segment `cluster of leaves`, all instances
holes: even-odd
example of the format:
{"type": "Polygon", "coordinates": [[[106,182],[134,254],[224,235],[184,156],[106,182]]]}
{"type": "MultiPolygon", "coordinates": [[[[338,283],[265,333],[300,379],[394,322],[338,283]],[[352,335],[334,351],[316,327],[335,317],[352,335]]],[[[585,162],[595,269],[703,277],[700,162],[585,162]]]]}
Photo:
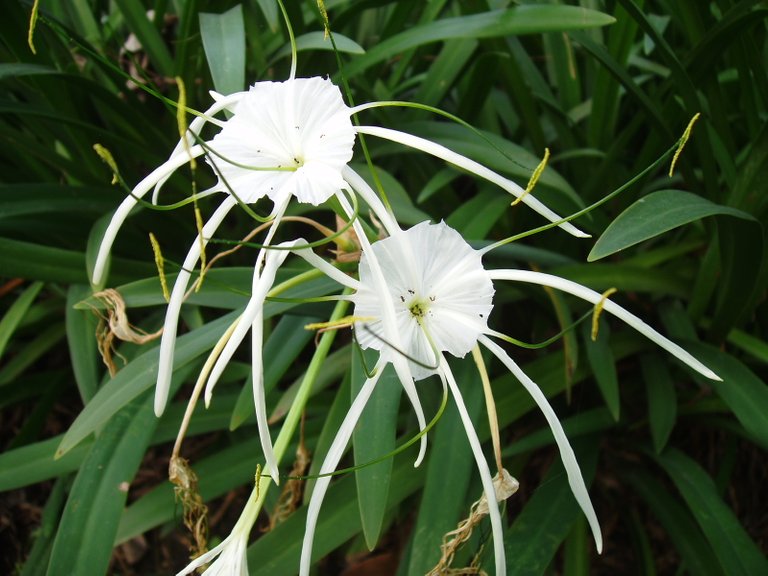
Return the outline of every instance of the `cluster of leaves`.
{"type": "MultiPolygon", "coordinates": [[[[682,343],[723,378],[723,383],[706,382],[667,359],[630,330],[603,319],[595,342],[587,326],[576,326],[552,347],[512,351],[554,404],[579,455],[605,532],[606,552],[597,558],[555,455],[551,436],[531,401],[509,375],[492,379],[508,468],[523,487],[507,504],[506,553],[514,574],[625,572],[631,564],[644,573],[767,574],[768,521],[760,499],[768,440],[765,221],[768,204],[768,74],[765,3],[754,0],[589,0],[558,2],[334,0],[326,3],[339,52],[333,54],[314,1],[285,3],[298,38],[300,76],[326,74],[348,83],[354,101],[403,100],[441,107],[480,129],[485,138],[417,109],[371,111],[382,125],[401,127],[464,153],[524,184],[548,146],[554,154],[535,192],[559,213],[571,213],[596,201],[644,170],[675,142],[695,113],[702,114],[671,178],[665,162],[577,223],[600,241],[577,241],[553,230],[493,252],[493,264],[545,270],[601,290],[619,288],[614,297],[682,343]]],[[[121,344],[118,374],[112,379],[98,358],[87,270],[99,229],[126,191],[110,184],[110,170],[92,149],[97,142],[111,151],[126,182],[134,183],[165,158],[178,138],[175,108],[162,98],[178,99],[177,77],[184,81],[188,106],[205,109],[211,88],[228,93],[257,80],[287,78],[290,50],[275,1],[193,0],[159,1],[42,0],[31,51],[27,34],[31,4],[7,1],[0,27],[0,376],[2,390],[0,546],[21,575],[99,573],[172,571],[185,565],[180,511],[165,477],[166,458],[186,404],[183,393],[159,421],[151,412],[157,345],[121,344]],[[149,533],[152,549],[138,565],[126,551],[149,533]]],[[[374,545],[398,574],[423,574],[438,562],[442,536],[453,529],[482,491],[457,415],[449,407],[431,435],[427,462],[414,471],[412,451],[399,455],[378,476],[361,470],[332,484],[318,528],[314,549],[330,573],[374,545]]],[[[441,217],[469,239],[484,243],[540,225],[528,211],[509,208],[506,194],[464,178],[459,171],[388,144],[369,142],[370,154],[399,219],[404,225],[441,217]]],[[[216,511],[221,497],[251,484],[258,452],[245,358],[230,367],[209,410],[194,414],[190,452],[202,496],[216,511]]],[[[134,322],[151,332],[161,324],[164,302],[147,233],[157,235],[168,262],[178,262],[196,231],[192,210],[144,211],[125,226],[116,245],[109,281],[122,295],[134,322]]],[[[175,391],[194,380],[207,353],[248,297],[252,251],[241,250],[229,268],[214,269],[185,307],[186,333],[178,340],[175,391]]],[[[267,403],[278,427],[306,367],[307,323],[328,318],[325,305],[270,302],[266,311],[267,403]]],[[[350,402],[362,370],[349,338],[341,333],[325,361],[306,413],[302,441],[314,455],[312,474],[350,402]]],[[[541,341],[571,325],[586,309],[568,298],[536,288],[502,288],[496,293],[495,328],[525,341],[541,341]]],[[[411,414],[381,385],[355,439],[355,461],[366,462],[415,433],[411,414]]],[[[250,574],[290,574],[296,571],[306,509],[300,508],[250,546],[250,574]]],[[[479,376],[467,368],[460,383],[477,422],[484,421],[479,376]]],[[[177,174],[168,185],[180,199],[210,176],[177,174]]],[[[469,565],[484,543],[479,531],[456,557],[455,565],[469,565]]],[[[229,222],[228,237],[241,239],[254,223],[243,214],[229,222]]],[[[291,297],[328,293],[329,285],[317,280],[291,297]]],[[[440,391],[421,386],[427,406],[437,406],[440,391]]],[[[211,532],[222,538],[230,526],[224,518],[211,532]]],[[[333,226],[330,211],[310,214],[333,226]]]]}

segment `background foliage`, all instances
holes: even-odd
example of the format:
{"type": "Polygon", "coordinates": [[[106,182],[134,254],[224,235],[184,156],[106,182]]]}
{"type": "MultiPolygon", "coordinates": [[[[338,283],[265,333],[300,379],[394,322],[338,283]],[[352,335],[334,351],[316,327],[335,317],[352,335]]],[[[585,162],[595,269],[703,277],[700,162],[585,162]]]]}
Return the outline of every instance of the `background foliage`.
{"type": "MultiPolygon", "coordinates": [[[[752,0],[589,0],[561,2],[335,0],[326,3],[354,101],[407,100],[441,107],[476,126],[517,161],[512,163],[467,129],[416,109],[368,111],[381,126],[402,127],[474,157],[524,184],[547,146],[554,154],[536,193],[563,214],[598,200],[643,170],[673,144],[697,111],[702,115],[671,179],[667,162],[579,222],[599,243],[548,231],[492,253],[491,265],[546,270],[600,290],[619,288],[614,298],[681,343],[722,376],[724,383],[706,382],[675,363],[625,326],[604,320],[596,343],[580,326],[546,349],[512,351],[554,404],[581,460],[605,535],[606,551],[597,557],[568,487],[544,421],[516,382],[504,374],[493,381],[503,436],[505,463],[522,487],[508,502],[505,543],[513,574],[766,574],[768,513],[763,490],[768,442],[765,231],[768,171],[768,3],[752,0]]],[[[150,409],[157,344],[119,346],[127,362],[112,380],[97,355],[87,267],[94,247],[91,236],[124,195],[92,148],[98,142],[111,150],[126,181],[133,184],[166,158],[178,137],[175,108],[126,81],[126,73],[172,100],[178,98],[175,76],[184,79],[189,105],[201,110],[209,105],[208,89],[233,92],[255,81],[288,77],[287,37],[273,0],[41,1],[33,55],[27,42],[30,3],[6,1],[0,27],[0,442],[0,541],[4,574],[145,574],[174,572],[185,565],[189,540],[164,472],[185,401],[184,392],[159,421],[150,409]]],[[[412,451],[394,458],[389,489],[358,505],[354,474],[338,479],[323,507],[316,542],[320,572],[424,574],[438,560],[442,535],[455,527],[482,491],[456,415],[449,409],[432,434],[427,462],[414,471],[412,451]]],[[[444,165],[389,144],[369,141],[370,151],[402,223],[440,217],[475,242],[502,238],[541,224],[528,210],[508,208],[507,196],[444,165]]],[[[258,454],[255,425],[244,389],[248,359],[244,355],[227,373],[209,411],[198,410],[185,451],[200,478],[200,489],[211,510],[211,543],[227,534],[248,491],[258,454]]],[[[108,282],[124,295],[132,322],[150,332],[162,323],[163,302],[147,234],[156,234],[170,263],[180,262],[196,227],[189,207],[169,212],[143,211],[120,231],[108,282]]],[[[179,339],[176,387],[187,390],[208,351],[247,296],[252,251],[243,250],[211,277],[184,310],[187,333],[179,339]]],[[[277,426],[313,347],[302,325],[330,314],[322,305],[271,305],[267,384],[277,426]]],[[[497,287],[495,328],[526,341],[543,341],[587,310],[573,300],[537,288],[497,287]]],[[[350,398],[349,336],[338,335],[307,409],[303,440],[317,463],[350,398]]],[[[299,75],[341,75],[313,2],[286,2],[299,42],[299,75]]],[[[295,573],[305,511],[304,507],[251,545],[251,575],[295,573]]],[[[477,375],[466,369],[460,383],[479,423],[484,419],[477,375]]],[[[467,544],[454,565],[468,565],[488,535],[486,526],[467,544]]],[[[169,200],[188,195],[192,178],[187,171],[172,179],[169,200]]],[[[399,410],[398,443],[415,434],[410,409],[399,410]]],[[[240,239],[250,227],[248,218],[227,221],[226,237],[240,239]]],[[[421,391],[435,407],[440,391],[426,383],[421,391]]],[[[333,226],[329,211],[312,214],[333,226]]]]}

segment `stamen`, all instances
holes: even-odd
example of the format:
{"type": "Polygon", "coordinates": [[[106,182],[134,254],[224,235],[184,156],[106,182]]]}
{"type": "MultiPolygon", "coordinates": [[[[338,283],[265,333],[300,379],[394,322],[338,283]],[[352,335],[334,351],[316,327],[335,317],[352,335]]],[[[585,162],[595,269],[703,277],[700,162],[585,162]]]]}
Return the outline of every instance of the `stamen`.
{"type": "Polygon", "coordinates": [[[591,338],[592,341],[596,341],[598,336],[599,322],[599,318],[603,310],[606,300],[613,294],[617,292],[617,288],[611,288],[602,293],[600,301],[595,306],[592,319],[591,338]]]}
{"type": "Polygon", "coordinates": [[[34,0],[30,16],[28,35],[28,44],[32,53],[36,55],[37,54],[36,49],[34,45],[34,33],[38,16],[39,6],[39,0],[34,0]]]}
{"type": "Polygon", "coordinates": [[[549,148],[545,148],[544,157],[534,171],[523,194],[518,197],[512,202],[511,206],[514,206],[521,202],[525,196],[532,192],[540,177],[546,167],[550,154],[549,148]]]}
{"type": "Polygon", "coordinates": [[[675,167],[679,157],[691,134],[694,125],[700,117],[701,113],[696,113],[691,119],[682,136],[679,142],[679,144],[671,162],[669,173],[669,177],[673,176],[675,167]]]}
{"type": "Polygon", "coordinates": [[[113,185],[119,183],[120,181],[119,171],[115,160],[111,153],[107,148],[100,144],[97,143],[93,145],[93,149],[97,154],[109,167],[112,172],[112,179],[111,184],[113,185]]]}
{"type": "Polygon", "coordinates": [[[161,252],[160,246],[154,234],[150,232],[149,235],[151,245],[153,250],[155,262],[157,268],[162,291],[166,303],[170,300],[170,295],[164,270],[164,259],[161,252]]]}

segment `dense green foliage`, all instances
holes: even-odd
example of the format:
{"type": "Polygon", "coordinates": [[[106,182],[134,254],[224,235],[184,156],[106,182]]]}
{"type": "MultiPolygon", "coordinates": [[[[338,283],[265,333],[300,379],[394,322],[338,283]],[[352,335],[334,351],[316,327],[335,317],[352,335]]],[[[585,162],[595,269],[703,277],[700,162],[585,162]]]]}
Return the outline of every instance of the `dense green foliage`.
{"type": "MultiPolygon", "coordinates": [[[[554,228],[491,252],[491,267],[538,269],[574,280],[611,296],[697,356],[724,379],[720,384],[699,377],[614,318],[601,318],[599,336],[593,343],[587,320],[544,349],[509,349],[554,405],[579,456],[604,533],[605,552],[598,556],[572,498],[547,425],[518,383],[494,362],[488,362],[501,427],[504,464],[522,485],[506,506],[505,546],[511,574],[768,574],[766,504],[762,496],[768,444],[768,268],[764,251],[768,193],[768,3],[752,0],[571,0],[562,2],[329,0],[326,5],[339,53],[331,51],[315,1],[286,1],[299,48],[298,76],[329,75],[336,83],[347,82],[354,102],[401,100],[433,106],[460,117],[483,134],[419,108],[383,108],[366,111],[365,123],[404,129],[459,151],[525,185],[547,147],[553,155],[534,193],[552,208],[567,215],[598,201],[651,166],[675,144],[696,112],[701,114],[670,178],[671,154],[616,197],[575,221],[594,238],[579,241],[554,228]]],[[[158,343],[118,345],[117,375],[112,379],[98,356],[89,264],[109,214],[126,194],[92,146],[98,142],[110,151],[126,184],[133,185],[166,159],[178,140],[176,77],[184,81],[188,107],[204,111],[211,103],[208,91],[234,92],[255,81],[287,79],[290,62],[288,37],[274,0],[41,0],[32,53],[28,41],[30,2],[5,1],[0,30],[0,486],[2,572],[33,575],[173,573],[186,565],[189,539],[165,471],[189,392],[209,351],[247,299],[254,250],[245,248],[222,262],[185,305],[176,361],[175,400],[160,420],[151,412],[158,343]]],[[[319,573],[340,573],[346,565],[364,573],[366,543],[379,546],[368,561],[385,564],[384,573],[423,574],[438,562],[442,537],[467,515],[482,491],[457,415],[450,405],[431,433],[427,461],[415,470],[413,447],[391,459],[390,483],[357,472],[335,480],[321,513],[315,545],[319,573]]],[[[443,219],[478,246],[543,224],[531,210],[509,206],[509,196],[438,160],[380,140],[367,139],[368,150],[401,224],[443,219]]],[[[259,456],[245,350],[227,370],[209,410],[197,408],[185,448],[212,516],[211,543],[226,536],[250,488],[259,456]]],[[[170,282],[196,231],[191,205],[169,211],[142,209],[129,219],[117,238],[107,284],[123,294],[131,322],[151,333],[162,324],[164,303],[148,233],[159,238],[170,282]]],[[[332,305],[270,302],[266,313],[267,401],[276,434],[315,349],[305,323],[328,320],[332,305]]],[[[306,473],[313,474],[347,406],[361,369],[348,333],[339,331],[319,374],[305,413],[302,440],[315,459],[306,473]]],[[[589,311],[588,305],[538,286],[498,285],[492,327],[526,342],[543,342],[589,311]]],[[[250,574],[295,574],[306,511],[303,506],[268,533],[251,535],[250,574]]],[[[466,361],[455,368],[482,440],[490,438],[478,372],[466,361]]],[[[212,182],[201,167],[172,177],[164,202],[178,201],[212,182]]],[[[467,566],[485,543],[481,567],[493,571],[489,528],[481,525],[453,563],[467,566]]],[[[418,432],[406,402],[390,417],[400,445],[418,432]]],[[[237,241],[254,226],[251,218],[233,213],[219,237],[237,241]]],[[[289,210],[335,227],[332,211],[293,204],[289,210]]],[[[419,383],[429,415],[440,403],[439,384],[419,383]]],[[[330,283],[315,280],[294,298],[329,293],[330,283]]],[[[355,446],[358,464],[381,454],[355,446]]],[[[211,242],[208,259],[231,246],[211,242]]],[[[199,206],[208,215],[218,200],[203,199],[199,206]]],[[[355,164],[369,176],[359,145],[355,164]]],[[[279,493],[272,489],[265,510],[273,510],[279,493]]]]}

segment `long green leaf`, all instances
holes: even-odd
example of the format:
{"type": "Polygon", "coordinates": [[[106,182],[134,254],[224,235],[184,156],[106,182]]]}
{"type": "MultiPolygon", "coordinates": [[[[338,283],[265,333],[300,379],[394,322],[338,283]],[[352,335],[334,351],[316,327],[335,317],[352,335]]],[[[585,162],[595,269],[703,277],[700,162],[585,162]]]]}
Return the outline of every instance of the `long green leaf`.
{"type": "Polygon", "coordinates": [[[137,470],[156,425],[156,419],[152,411],[152,395],[147,392],[129,404],[112,419],[102,432],[79,471],[71,490],[54,543],[48,571],[49,576],[64,574],[88,576],[106,573],[119,521],[128,493],[128,488],[137,470]]]}
{"type": "Polygon", "coordinates": [[[677,487],[709,542],[725,573],[731,576],[749,576],[768,573],[768,560],[748,535],[730,508],[723,502],[711,477],[694,461],[680,451],[670,449],[659,456],[658,460],[677,487]]]}
{"type": "MultiPolygon", "coordinates": [[[[385,369],[353,433],[352,439],[355,465],[365,464],[383,456],[394,450],[397,425],[398,410],[402,387],[393,368],[390,364],[385,369]]],[[[376,547],[382,528],[391,479],[393,459],[391,457],[379,462],[354,471],[362,526],[368,550],[372,550],[376,547]]],[[[351,398],[356,396],[364,384],[366,377],[359,355],[355,354],[352,365],[351,398]]],[[[368,366],[374,365],[377,353],[366,354],[368,366]]]]}
{"type": "MultiPolygon", "coordinates": [[[[514,562],[515,574],[523,576],[537,576],[545,573],[555,554],[581,512],[571,493],[562,463],[557,459],[544,479],[504,536],[506,557],[514,562]]],[[[597,461],[597,446],[592,442],[587,443],[582,440],[574,445],[585,480],[588,485],[594,475],[597,461]]]]}
{"type": "Polygon", "coordinates": [[[596,11],[572,6],[550,5],[526,5],[504,10],[499,10],[466,16],[438,20],[417,26],[387,39],[368,49],[366,54],[354,60],[345,67],[345,75],[351,77],[378,63],[393,57],[412,48],[434,42],[462,38],[488,38],[515,35],[581,29],[608,25],[615,21],[612,17],[596,11]]]}
{"type": "MultiPolygon", "coordinates": [[[[276,528],[256,541],[248,550],[249,572],[250,576],[292,576],[298,571],[298,567],[306,519],[307,507],[303,506],[276,528]]],[[[357,501],[349,497],[354,491],[354,479],[348,476],[331,485],[326,495],[316,528],[312,558],[316,560],[325,555],[360,532],[361,528],[357,501]]],[[[391,508],[400,503],[423,483],[424,468],[413,469],[412,454],[407,454],[396,459],[393,470],[391,486],[387,507],[391,508]]]]}
{"type": "MultiPolygon", "coordinates": [[[[428,459],[425,483],[416,521],[411,538],[410,554],[406,574],[425,574],[440,560],[440,545],[444,535],[455,528],[462,515],[468,515],[467,491],[472,475],[476,469],[465,431],[454,403],[450,401],[445,412],[429,438],[428,459]]],[[[457,381],[461,384],[463,396],[468,412],[473,420],[479,420],[481,416],[483,394],[477,371],[472,362],[466,361],[457,370],[457,381]]]]}
{"type": "Polygon", "coordinates": [[[24,291],[8,309],[4,316],[0,321],[0,359],[2,359],[3,353],[15,330],[34,301],[43,286],[43,282],[36,282],[28,286],[24,291]]]}
{"type": "Polygon", "coordinates": [[[640,199],[618,216],[608,227],[598,240],[588,256],[588,261],[594,261],[616,253],[629,247],[683,225],[708,216],[726,215],[748,220],[752,220],[751,216],[744,212],[725,206],[715,204],[697,195],[677,190],[662,190],[650,194],[640,199]]]}
{"type": "Polygon", "coordinates": [[[226,95],[244,90],[245,84],[245,32],[242,5],[238,4],[226,12],[219,14],[200,13],[200,31],[205,53],[216,90],[220,93],[226,95]]]}
{"type": "MultiPolygon", "coordinates": [[[[99,390],[97,394],[78,416],[62,440],[57,452],[57,457],[61,457],[84,439],[104,425],[111,417],[153,385],[156,379],[159,353],[157,345],[132,361],[111,380],[99,390]]],[[[237,317],[237,312],[231,312],[223,317],[213,321],[201,328],[177,338],[174,360],[174,369],[184,366],[211,348],[228,326],[237,317]]],[[[181,383],[178,378],[174,378],[171,389],[171,395],[181,383]]]]}
{"type": "Polygon", "coordinates": [[[708,381],[700,380],[704,384],[713,388],[718,395],[728,406],[744,428],[757,439],[764,448],[768,450],[768,386],[753,372],[738,360],[714,347],[705,344],[694,342],[688,342],[685,348],[698,357],[706,360],[707,365],[721,377],[723,382],[708,381]]]}
{"type": "Polygon", "coordinates": [[[67,295],[66,310],[66,332],[72,368],[83,404],[87,404],[94,396],[98,387],[99,379],[99,363],[96,339],[96,329],[97,323],[95,315],[90,311],[74,309],[75,304],[91,294],[89,287],[78,285],[71,285],[67,295]]]}

